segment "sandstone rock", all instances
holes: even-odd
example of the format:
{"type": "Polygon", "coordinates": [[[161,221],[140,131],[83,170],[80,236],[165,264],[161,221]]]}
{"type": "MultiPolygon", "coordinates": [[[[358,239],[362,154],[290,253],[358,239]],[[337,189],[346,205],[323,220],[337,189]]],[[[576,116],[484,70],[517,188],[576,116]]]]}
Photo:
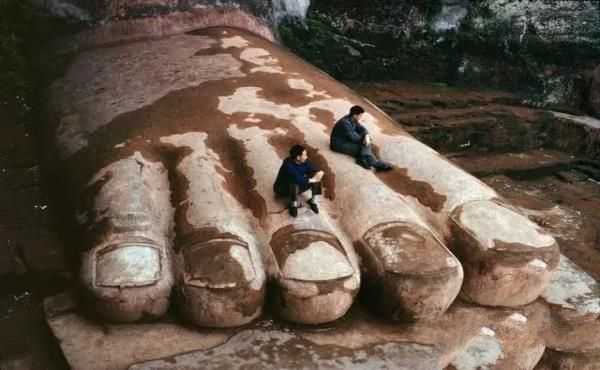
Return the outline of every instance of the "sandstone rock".
{"type": "Polygon", "coordinates": [[[346,318],[335,323],[315,328],[288,324],[265,317],[245,328],[237,329],[186,329],[177,318],[170,317],[152,324],[122,325],[101,324],[83,316],[77,299],[70,293],[46,299],[45,306],[46,318],[71,368],[77,370],[170,369],[191,368],[240,368],[244,365],[255,365],[261,368],[297,368],[326,369],[346,366],[351,369],[389,368],[435,370],[445,368],[486,327],[496,331],[501,346],[507,363],[528,363],[526,358],[533,358],[537,344],[530,334],[536,332],[538,306],[525,311],[518,315],[514,312],[499,312],[457,303],[436,322],[410,325],[392,325],[373,316],[356,304],[346,318]]]}
{"type": "Polygon", "coordinates": [[[551,282],[542,295],[543,300],[549,304],[552,315],[552,322],[545,335],[547,346],[557,351],[575,353],[587,353],[600,351],[600,324],[598,320],[600,313],[600,285],[588,274],[577,267],[570,259],[561,255],[559,268],[552,278],[551,282]]]}
{"type": "Polygon", "coordinates": [[[525,103],[535,107],[562,111],[574,114],[582,114],[583,112],[585,89],[586,88],[584,79],[579,73],[557,72],[556,74],[542,77],[539,78],[543,86],[537,94],[532,94],[529,98],[525,99],[525,103]]]}
{"type": "Polygon", "coordinates": [[[547,350],[544,354],[543,358],[535,368],[535,370],[597,370],[600,366],[600,355],[596,354],[576,354],[550,350],[547,350]]]}
{"type": "Polygon", "coordinates": [[[557,122],[551,122],[548,128],[548,134],[552,139],[553,146],[557,147],[563,150],[586,156],[593,159],[600,158],[600,147],[598,144],[600,141],[600,120],[596,118],[588,116],[578,116],[556,112],[552,112],[553,116],[557,118],[557,122]]]}
{"type": "Polygon", "coordinates": [[[600,45],[596,36],[600,28],[600,17],[597,3],[593,1],[548,1],[490,0],[474,2],[451,0],[424,2],[379,0],[357,6],[353,3],[333,2],[313,2],[304,25],[280,24],[282,38],[285,44],[308,60],[340,79],[413,79],[417,76],[435,81],[482,86],[493,85],[513,89],[539,105],[559,107],[575,113],[581,108],[582,92],[577,66],[597,62],[597,51],[600,45]],[[351,57],[346,48],[359,45],[360,58],[351,57]],[[549,64],[558,66],[559,72],[550,77],[545,74],[549,64]]]}
{"type": "Polygon", "coordinates": [[[228,337],[227,332],[217,332],[209,330],[190,329],[168,320],[155,324],[121,325],[104,325],[80,315],[78,308],[78,299],[72,294],[67,293],[46,299],[44,306],[48,323],[54,335],[57,339],[68,363],[73,370],[123,370],[133,363],[145,360],[175,355],[177,353],[209,348],[223,343],[228,337]]]}
{"type": "MultiPolygon", "coordinates": [[[[516,311],[501,320],[481,329],[479,334],[470,341],[466,347],[451,363],[448,369],[457,370],[471,370],[480,369],[531,370],[538,362],[544,352],[545,346],[542,339],[537,333],[541,319],[535,317],[531,320],[521,312],[516,311]]],[[[531,312],[532,316],[540,316],[535,312],[531,312]]]]}
{"type": "Polygon", "coordinates": [[[517,306],[531,303],[546,287],[558,264],[558,249],[554,238],[536,226],[531,221],[515,210],[511,209],[500,202],[486,201],[475,201],[456,207],[451,216],[452,228],[455,239],[455,247],[465,269],[465,281],[462,292],[468,299],[483,305],[500,306],[517,306]]]}
{"type": "Polygon", "coordinates": [[[199,351],[131,366],[129,370],[202,369],[220,369],[225,366],[229,369],[241,370],[250,368],[291,370],[298,369],[347,369],[351,370],[383,368],[391,368],[399,370],[430,370],[439,369],[439,353],[435,348],[417,343],[399,343],[393,342],[378,344],[364,348],[348,348],[333,345],[321,346],[312,343],[293,333],[266,329],[245,330],[229,338],[226,344],[203,351],[199,351]]]}
{"type": "Polygon", "coordinates": [[[588,107],[592,114],[596,117],[600,119],[600,65],[595,68],[593,73],[589,90],[588,95],[588,107]]]}
{"type": "Polygon", "coordinates": [[[274,321],[267,316],[244,328],[236,329],[189,330],[182,326],[177,318],[170,317],[157,323],[132,325],[99,325],[83,315],[73,294],[63,294],[46,300],[45,304],[46,318],[72,369],[76,370],[167,369],[205,369],[254,367],[269,369],[289,368],[326,369],[336,368],[361,369],[386,368],[436,370],[444,368],[449,369],[470,370],[488,368],[512,370],[532,369],[544,350],[543,337],[539,335],[539,329],[548,319],[542,305],[537,303],[518,311],[489,309],[457,303],[436,322],[407,325],[391,325],[371,315],[361,305],[355,305],[345,319],[329,325],[313,328],[274,321]]]}

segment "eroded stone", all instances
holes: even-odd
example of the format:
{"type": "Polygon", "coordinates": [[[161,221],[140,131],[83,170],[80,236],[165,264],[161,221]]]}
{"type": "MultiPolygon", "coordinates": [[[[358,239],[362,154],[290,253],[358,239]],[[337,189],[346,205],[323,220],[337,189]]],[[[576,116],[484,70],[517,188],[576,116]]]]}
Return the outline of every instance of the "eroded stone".
{"type": "Polygon", "coordinates": [[[130,287],[150,285],[156,282],[161,276],[161,264],[160,251],[156,248],[149,245],[135,244],[122,244],[111,248],[107,248],[99,252],[97,257],[96,272],[96,284],[107,287],[130,287]]]}
{"type": "Polygon", "coordinates": [[[553,275],[551,282],[542,295],[543,299],[549,304],[553,319],[546,333],[547,346],[560,352],[571,353],[598,353],[600,349],[600,324],[598,320],[600,313],[600,293],[599,284],[591,276],[581,269],[565,256],[561,255],[558,271],[553,275]]]}
{"type": "Polygon", "coordinates": [[[455,370],[474,370],[495,369],[500,370],[533,369],[543,354],[545,349],[544,339],[538,334],[540,328],[544,321],[544,317],[538,312],[531,309],[527,312],[517,312],[505,316],[500,320],[491,323],[487,326],[482,327],[478,335],[471,340],[463,351],[452,361],[450,369],[455,370]],[[533,315],[531,320],[525,315],[533,315]]]}
{"type": "Polygon", "coordinates": [[[242,331],[229,339],[226,344],[203,351],[180,355],[167,359],[132,365],[128,370],[204,369],[219,369],[225,366],[230,369],[243,369],[252,368],[290,370],[294,369],[357,369],[393,368],[400,370],[438,370],[439,352],[433,347],[415,343],[401,343],[393,342],[378,344],[364,348],[351,349],[333,345],[323,346],[313,343],[292,332],[258,329],[242,331]]]}
{"type": "Polygon", "coordinates": [[[462,281],[463,273],[461,265],[456,259],[435,237],[431,232],[414,224],[395,222],[379,224],[367,231],[362,242],[357,243],[357,248],[362,257],[366,283],[366,290],[374,309],[394,319],[406,321],[427,320],[437,318],[443,314],[458,294],[462,281]]]}
{"type": "Polygon", "coordinates": [[[526,217],[499,202],[486,200],[471,202],[457,208],[451,215],[451,227],[454,237],[454,247],[465,269],[465,283],[462,291],[468,299],[481,304],[495,306],[517,306],[529,303],[536,299],[548,285],[552,274],[558,264],[558,247],[553,237],[547,234],[526,217]]]}

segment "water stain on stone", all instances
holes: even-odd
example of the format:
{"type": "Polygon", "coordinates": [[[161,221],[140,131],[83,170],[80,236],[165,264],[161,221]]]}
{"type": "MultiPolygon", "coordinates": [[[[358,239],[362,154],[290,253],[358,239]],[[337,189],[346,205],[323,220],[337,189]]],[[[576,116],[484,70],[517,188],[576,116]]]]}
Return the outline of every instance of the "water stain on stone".
{"type": "Polygon", "coordinates": [[[247,159],[247,152],[242,141],[233,138],[229,136],[228,140],[231,144],[226,152],[220,147],[219,154],[222,163],[229,171],[223,171],[221,167],[217,166],[215,168],[226,180],[224,185],[226,190],[231,194],[242,204],[246,206],[258,220],[264,220],[267,214],[267,209],[266,202],[256,189],[257,183],[254,177],[254,170],[249,165],[247,159]]]}
{"type": "Polygon", "coordinates": [[[549,271],[555,269],[558,265],[560,257],[560,252],[555,243],[550,246],[539,248],[519,243],[508,243],[497,239],[493,239],[494,248],[488,251],[491,254],[495,256],[504,263],[517,265],[521,264],[525,261],[531,261],[537,258],[546,264],[549,271]]]}
{"type": "Polygon", "coordinates": [[[177,246],[181,247],[185,247],[189,245],[206,243],[212,240],[219,239],[228,239],[236,241],[242,244],[246,244],[247,243],[237,235],[227,232],[223,232],[217,227],[203,227],[201,228],[197,228],[191,233],[185,235],[184,241],[177,246]]]}
{"type": "Polygon", "coordinates": [[[191,232],[194,228],[189,222],[187,217],[188,205],[186,201],[188,190],[190,186],[189,180],[179,172],[175,170],[183,159],[193,152],[191,148],[183,147],[177,147],[170,144],[162,143],[157,149],[161,154],[162,160],[167,169],[168,179],[170,190],[171,203],[175,209],[174,217],[176,229],[175,248],[182,244],[181,237],[191,232]]]}
{"type": "MultiPolygon", "coordinates": [[[[226,282],[232,284],[246,284],[247,282],[243,267],[230,254],[234,244],[226,240],[217,240],[189,246],[183,250],[186,271],[192,280],[200,280],[205,283],[209,284],[209,287],[226,282]]],[[[245,245],[243,248],[248,249],[245,245]]]]}
{"type": "Polygon", "coordinates": [[[394,170],[377,174],[377,177],[382,180],[385,184],[397,193],[407,196],[411,196],[417,199],[420,203],[429,208],[434,212],[440,212],[443,208],[447,198],[446,196],[438,193],[433,189],[432,185],[426,182],[412,179],[408,174],[408,170],[404,168],[394,168],[394,170]]]}
{"type": "MultiPolygon", "coordinates": [[[[276,104],[288,104],[292,106],[302,106],[321,99],[307,99],[304,90],[289,89],[287,78],[292,75],[299,75],[311,82],[319,81],[315,89],[331,95],[347,97],[352,103],[363,104],[352,92],[321,72],[309,66],[292,54],[264,40],[243,31],[230,29],[228,37],[241,35],[249,41],[249,46],[266,49],[288,75],[279,75],[256,73],[243,77],[234,77],[216,81],[209,81],[193,87],[171,92],[148,106],[119,115],[108,124],[88,135],[88,145],[64,161],[64,172],[70,175],[69,193],[77,194],[99,169],[139,151],[146,161],[161,162],[172,172],[183,154],[169,154],[173,149],[166,150],[164,145],[158,144],[160,137],[196,132],[207,133],[206,145],[220,157],[220,165],[216,169],[225,178],[224,189],[257,218],[264,218],[266,213],[266,202],[256,190],[256,182],[252,168],[248,165],[244,145],[228,135],[226,128],[233,124],[246,125],[245,121],[235,122],[240,115],[226,115],[218,109],[219,96],[232,96],[238,88],[245,86],[257,86],[262,88],[261,95],[276,104]],[[125,142],[125,146],[118,148],[114,146],[125,142]]],[[[308,147],[310,156],[317,166],[327,171],[324,180],[328,198],[335,199],[335,179],[334,172],[320,153],[321,148],[308,147]]],[[[287,120],[266,119],[265,115],[258,127],[272,128],[275,123],[294,138],[303,138],[300,131],[287,120]]],[[[170,174],[172,199],[185,200],[183,193],[192,185],[179,176],[170,174]]],[[[332,113],[320,110],[312,110],[321,124],[331,127],[334,122],[332,113]]],[[[177,223],[182,225],[183,234],[193,233],[193,226],[184,223],[183,211],[178,211],[177,223]]],[[[415,181],[393,181],[397,188],[409,193],[415,181]]],[[[281,155],[282,147],[291,143],[285,139],[274,138],[270,141],[281,155]]],[[[441,200],[432,196],[421,199],[434,207],[441,200]]],[[[196,33],[209,36],[218,33],[223,29],[211,29],[196,33]]],[[[381,113],[367,107],[380,123],[385,122],[381,113]]],[[[421,193],[429,195],[434,193],[422,185],[421,193]]],[[[208,49],[212,54],[216,53],[216,44],[208,49]]],[[[229,48],[234,52],[241,53],[242,49],[229,48]]],[[[254,67],[245,62],[243,68],[254,67]]],[[[278,168],[272,168],[274,175],[278,168]]],[[[177,209],[179,202],[173,202],[177,209]]]]}

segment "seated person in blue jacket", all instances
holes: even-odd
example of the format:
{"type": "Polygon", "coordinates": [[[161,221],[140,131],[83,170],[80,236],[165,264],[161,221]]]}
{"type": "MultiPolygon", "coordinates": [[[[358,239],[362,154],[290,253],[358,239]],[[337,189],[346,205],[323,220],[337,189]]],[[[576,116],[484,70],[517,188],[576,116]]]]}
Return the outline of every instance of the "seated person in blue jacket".
{"type": "Polygon", "coordinates": [[[365,127],[360,124],[360,117],[365,111],[361,106],[355,105],[350,110],[349,114],[341,118],[335,125],[332,132],[330,140],[330,148],[334,151],[350,155],[355,158],[358,164],[367,169],[375,168],[378,171],[387,171],[392,169],[392,166],[387,163],[376,158],[372,150],[372,139],[365,127]]]}
{"type": "Polygon", "coordinates": [[[277,195],[283,197],[290,198],[289,211],[291,216],[296,217],[298,213],[298,195],[310,189],[311,191],[311,197],[307,203],[313,212],[319,213],[315,197],[321,193],[321,180],[324,174],[323,171],[318,171],[308,160],[307,150],[302,145],[294,145],[289,152],[289,157],[284,160],[279,170],[274,186],[274,190],[277,195]]]}

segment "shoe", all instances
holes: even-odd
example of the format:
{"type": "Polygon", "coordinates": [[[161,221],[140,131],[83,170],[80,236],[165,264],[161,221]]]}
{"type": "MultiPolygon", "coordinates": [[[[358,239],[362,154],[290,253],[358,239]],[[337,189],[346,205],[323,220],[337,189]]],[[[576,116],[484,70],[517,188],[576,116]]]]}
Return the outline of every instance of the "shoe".
{"type": "Polygon", "coordinates": [[[383,172],[392,170],[393,168],[392,166],[384,162],[379,162],[381,163],[378,163],[374,166],[376,171],[379,172],[383,172]]]}
{"type": "Polygon", "coordinates": [[[313,201],[308,201],[307,203],[311,210],[316,214],[320,213],[319,212],[319,209],[317,203],[313,201]]]}
{"type": "Polygon", "coordinates": [[[288,208],[289,214],[293,217],[297,217],[298,213],[298,208],[290,205],[288,208]]]}
{"type": "Polygon", "coordinates": [[[356,161],[357,165],[358,164],[362,167],[368,170],[369,170],[373,167],[370,164],[361,158],[357,158],[356,161]]]}

